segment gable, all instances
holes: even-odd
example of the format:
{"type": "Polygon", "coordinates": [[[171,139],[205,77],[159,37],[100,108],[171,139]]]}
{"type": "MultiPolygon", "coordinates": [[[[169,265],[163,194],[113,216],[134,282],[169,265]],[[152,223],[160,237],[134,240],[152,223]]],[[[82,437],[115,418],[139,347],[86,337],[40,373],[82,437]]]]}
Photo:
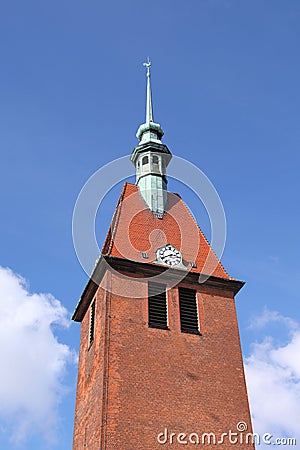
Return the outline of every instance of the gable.
{"type": "Polygon", "coordinates": [[[125,183],[115,211],[113,219],[104,244],[102,252],[103,256],[111,256],[148,264],[156,264],[156,252],[158,248],[167,244],[171,244],[182,252],[183,262],[189,271],[228,279],[232,279],[227,273],[211,248],[209,243],[193,217],[187,206],[177,194],[168,193],[166,212],[162,217],[150,211],[139,193],[138,187],[133,184],[125,183]],[[147,260],[143,257],[142,253],[147,254],[147,260]],[[195,267],[191,267],[190,263],[194,263],[195,267]]]}

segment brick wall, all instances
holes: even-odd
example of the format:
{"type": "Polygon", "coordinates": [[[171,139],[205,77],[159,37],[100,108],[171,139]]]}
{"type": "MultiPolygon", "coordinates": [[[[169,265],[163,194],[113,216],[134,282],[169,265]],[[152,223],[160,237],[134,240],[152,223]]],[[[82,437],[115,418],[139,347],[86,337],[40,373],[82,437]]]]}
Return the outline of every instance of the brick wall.
{"type": "MultiPolygon", "coordinates": [[[[142,279],[133,279],[125,282],[116,275],[107,274],[107,286],[114,287],[121,283],[123,288],[123,296],[112,294],[100,287],[96,294],[95,340],[88,349],[89,309],[82,322],[73,450],[100,450],[173,449],[198,447],[192,444],[184,445],[177,442],[178,433],[215,433],[219,439],[221,434],[231,430],[235,432],[237,423],[243,421],[247,423],[249,433],[251,426],[233,293],[210,288],[204,285],[186,286],[197,290],[197,298],[202,336],[181,333],[180,327],[178,287],[168,289],[168,305],[169,331],[148,328],[147,285],[142,279]],[[158,433],[162,433],[168,428],[168,443],[160,444],[157,440],[158,433]],[[132,291],[141,293],[142,298],[133,298],[129,295],[132,291]],[[169,433],[177,433],[172,438],[169,433]]],[[[246,443],[231,445],[225,437],[224,444],[204,446],[209,449],[216,448],[223,450],[254,448],[246,443]]]]}

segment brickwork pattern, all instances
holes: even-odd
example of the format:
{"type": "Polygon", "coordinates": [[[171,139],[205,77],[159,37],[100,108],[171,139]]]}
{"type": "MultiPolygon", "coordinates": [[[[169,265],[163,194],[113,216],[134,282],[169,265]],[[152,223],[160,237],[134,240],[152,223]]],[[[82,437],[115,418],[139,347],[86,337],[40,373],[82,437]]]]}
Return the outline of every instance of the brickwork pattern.
{"type": "MultiPolygon", "coordinates": [[[[236,316],[234,298],[228,292],[196,286],[199,313],[202,336],[181,333],[180,326],[178,288],[168,290],[168,307],[169,331],[148,328],[147,317],[147,285],[141,280],[133,279],[131,283],[138,283],[145,294],[145,298],[133,299],[128,296],[107,295],[103,290],[97,292],[95,341],[88,350],[89,313],[85,315],[82,327],[74,440],[73,449],[106,450],[160,449],[164,447],[172,449],[183,448],[179,443],[160,445],[156,436],[167,428],[169,432],[189,434],[195,432],[199,434],[213,432],[219,437],[223,432],[236,431],[236,424],[241,421],[246,422],[251,432],[251,425],[236,316]]],[[[231,446],[227,443],[217,446],[220,450],[254,448],[245,444],[231,446]]],[[[120,282],[114,274],[110,283],[120,282]]],[[[131,286],[124,287],[124,293],[128,295],[131,286]]],[[[213,449],[216,445],[208,445],[204,448],[213,449]]],[[[184,446],[195,448],[192,444],[184,446]]]]}

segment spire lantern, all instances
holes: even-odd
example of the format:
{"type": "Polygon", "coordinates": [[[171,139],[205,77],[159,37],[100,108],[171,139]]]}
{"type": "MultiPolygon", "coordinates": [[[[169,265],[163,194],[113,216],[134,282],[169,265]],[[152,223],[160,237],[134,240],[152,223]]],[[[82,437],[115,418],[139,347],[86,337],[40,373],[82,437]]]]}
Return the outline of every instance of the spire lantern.
{"type": "Polygon", "coordinates": [[[147,69],[146,114],[146,120],[139,128],[136,135],[140,142],[134,149],[130,158],[136,168],[136,183],[139,188],[139,192],[149,208],[152,212],[162,214],[166,211],[167,193],[167,187],[166,168],[169,163],[172,156],[166,145],[160,141],[164,133],[160,125],[154,122],[154,120],[151,85],[151,75],[150,71],[151,65],[150,58],[143,64],[147,69]]]}

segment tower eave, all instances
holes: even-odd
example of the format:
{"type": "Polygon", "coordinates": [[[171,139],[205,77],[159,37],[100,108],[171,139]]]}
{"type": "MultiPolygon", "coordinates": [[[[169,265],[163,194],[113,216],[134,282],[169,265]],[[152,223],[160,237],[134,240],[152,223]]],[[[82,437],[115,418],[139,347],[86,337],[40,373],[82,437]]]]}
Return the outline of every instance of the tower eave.
{"type": "MultiPolygon", "coordinates": [[[[121,273],[132,274],[133,278],[139,273],[146,277],[152,277],[156,275],[161,274],[166,270],[166,267],[158,264],[145,263],[141,264],[140,262],[130,260],[123,258],[106,255],[101,255],[97,263],[91,276],[88,281],[71,318],[74,321],[81,322],[95,294],[108,267],[121,273]]],[[[201,285],[206,287],[210,287],[218,290],[222,290],[230,292],[235,296],[240,290],[244,286],[245,282],[240,280],[223,278],[211,275],[201,285]]],[[[190,271],[184,278],[185,283],[194,285],[199,283],[199,275],[205,275],[200,272],[194,272],[190,271]]],[[[168,268],[168,279],[172,281],[176,280],[179,276],[180,280],[181,278],[182,269],[168,268]]]]}

